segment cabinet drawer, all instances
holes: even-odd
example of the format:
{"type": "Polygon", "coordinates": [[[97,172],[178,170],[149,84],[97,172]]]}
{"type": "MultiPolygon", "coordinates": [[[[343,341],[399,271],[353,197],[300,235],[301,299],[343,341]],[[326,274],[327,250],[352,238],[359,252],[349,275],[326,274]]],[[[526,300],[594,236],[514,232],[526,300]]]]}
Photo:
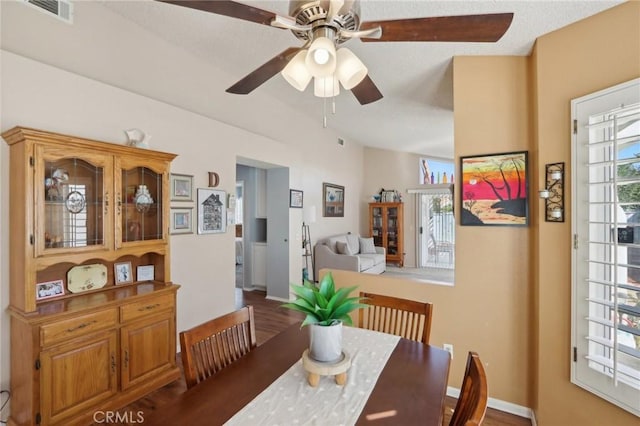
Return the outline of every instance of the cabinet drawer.
{"type": "Polygon", "coordinates": [[[41,341],[43,346],[50,345],[68,339],[88,334],[100,330],[115,327],[117,323],[117,310],[111,309],[75,317],[70,319],[58,321],[41,326],[41,341]]]}
{"type": "Polygon", "coordinates": [[[125,305],[121,307],[121,321],[126,322],[134,319],[165,310],[174,308],[174,299],[173,294],[166,294],[150,298],[133,303],[125,305]]]}

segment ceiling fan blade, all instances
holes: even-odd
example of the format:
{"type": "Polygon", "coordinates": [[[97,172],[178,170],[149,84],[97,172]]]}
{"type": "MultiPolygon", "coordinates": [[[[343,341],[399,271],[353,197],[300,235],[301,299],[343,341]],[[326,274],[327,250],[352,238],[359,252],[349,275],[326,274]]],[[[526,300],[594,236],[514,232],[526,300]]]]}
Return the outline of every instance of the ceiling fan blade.
{"type": "Polygon", "coordinates": [[[297,47],[291,47],[282,52],[243,78],[232,86],[227,89],[226,92],[236,94],[248,94],[284,69],[284,68],[294,55],[303,48],[297,47]]]}
{"type": "Polygon", "coordinates": [[[351,90],[354,95],[362,106],[376,101],[383,98],[383,96],[375,84],[368,75],[360,82],[360,83],[353,88],[351,90]]]}
{"type": "Polygon", "coordinates": [[[208,12],[240,19],[264,25],[270,25],[277,15],[275,13],[233,1],[227,0],[204,1],[194,0],[157,0],[157,1],[208,12]]]}
{"type": "Polygon", "coordinates": [[[382,27],[382,35],[379,39],[371,38],[361,38],[364,42],[379,41],[419,41],[452,42],[496,42],[502,37],[509,27],[513,18],[513,13],[503,13],[499,14],[489,14],[434,17],[364,22],[360,25],[360,30],[374,28],[378,26],[382,27]]]}

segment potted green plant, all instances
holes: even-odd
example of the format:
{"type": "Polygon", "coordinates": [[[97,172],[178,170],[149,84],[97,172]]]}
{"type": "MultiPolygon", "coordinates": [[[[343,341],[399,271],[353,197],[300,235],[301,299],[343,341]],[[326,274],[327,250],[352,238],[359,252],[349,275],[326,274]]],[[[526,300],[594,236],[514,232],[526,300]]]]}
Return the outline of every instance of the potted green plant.
{"type": "Polygon", "coordinates": [[[361,303],[362,297],[349,297],[350,293],[358,287],[356,286],[342,288],[336,291],[334,281],[331,273],[327,273],[318,285],[304,279],[303,285],[290,284],[297,297],[294,301],[281,306],[304,313],[307,316],[300,327],[309,326],[310,336],[309,356],[317,361],[326,362],[334,362],[342,356],[342,324],[353,325],[349,313],[357,309],[369,306],[361,303]]]}

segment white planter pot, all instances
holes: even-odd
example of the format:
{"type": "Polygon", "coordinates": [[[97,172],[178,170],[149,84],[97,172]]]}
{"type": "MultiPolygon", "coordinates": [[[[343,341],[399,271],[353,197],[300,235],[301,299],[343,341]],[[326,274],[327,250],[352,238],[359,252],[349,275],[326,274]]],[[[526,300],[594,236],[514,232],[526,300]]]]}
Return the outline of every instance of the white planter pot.
{"type": "Polygon", "coordinates": [[[310,344],[309,351],[309,356],[316,361],[325,362],[334,362],[340,359],[342,352],[342,330],[343,324],[340,322],[331,326],[309,325],[310,344]]]}

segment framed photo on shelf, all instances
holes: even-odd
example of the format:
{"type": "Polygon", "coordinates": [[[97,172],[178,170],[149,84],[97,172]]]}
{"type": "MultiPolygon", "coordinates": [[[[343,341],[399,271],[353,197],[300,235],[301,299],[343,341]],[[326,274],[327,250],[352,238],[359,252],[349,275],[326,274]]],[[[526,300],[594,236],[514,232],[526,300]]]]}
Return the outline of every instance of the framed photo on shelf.
{"type": "Polygon", "coordinates": [[[154,265],[143,265],[137,267],[137,281],[152,281],[155,279],[154,270],[154,265]]]}
{"type": "Polygon", "coordinates": [[[226,191],[214,190],[206,188],[200,188],[197,190],[198,198],[198,234],[222,233],[226,232],[227,220],[227,210],[225,206],[226,200],[226,191]]]}
{"type": "Polygon", "coordinates": [[[42,300],[56,297],[61,296],[65,294],[63,280],[55,280],[51,281],[39,283],[36,284],[36,300],[42,300]]]}
{"type": "Polygon", "coordinates": [[[528,226],[528,176],[527,151],[460,157],[461,183],[461,205],[460,224],[464,226],[528,226]]]}
{"type": "Polygon", "coordinates": [[[176,174],[172,173],[170,176],[170,201],[193,201],[193,175],[176,174]]]}
{"type": "Polygon", "coordinates": [[[132,268],[131,262],[122,262],[120,263],[115,263],[114,268],[115,284],[118,285],[128,283],[133,283],[132,268]]]}
{"type": "Polygon", "coordinates": [[[290,203],[289,207],[294,208],[303,208],[303,191],[300,190],[290,189],[290,203]]]}
{"type": "Polygon", "coordinates": [[[327,183],[323,183],[323,217],[344,217],[344,194],[345,190],[343,186],[327,183]]]}
{"type": "Polygon", "coordinates": [[[177,234],[189,234],[193,233],[193,208],[180,208],[172,207],[170,210],[170,234],[174,235],[177,234]]]}
{"type": "Polygon", "coordinates": [[[382,191],[381,197],[381,201],[384,202],[394,202],[395,200],[395,191],[382,191]]]}

